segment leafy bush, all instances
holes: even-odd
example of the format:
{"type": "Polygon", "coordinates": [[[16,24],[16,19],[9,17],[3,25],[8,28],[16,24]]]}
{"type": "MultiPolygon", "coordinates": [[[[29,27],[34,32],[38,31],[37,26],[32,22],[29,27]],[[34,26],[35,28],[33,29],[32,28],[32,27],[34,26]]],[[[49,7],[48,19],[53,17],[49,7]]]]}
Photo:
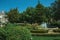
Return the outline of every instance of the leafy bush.
{"type": "Polygon", "coordinates": [[[29,30],[24,27],[8,27],[6,28],[7,34],[6,40],[30,40],[31,36],[30,31],[27,31],[29,30]]]}
{"type": "Polygon", "coordinates": [[[0,40],[6,40],[6,31],[2,28],[0,26],[0,40]]]}
{"type": "Polygon", "coordinates": [[[33,28],[31,24],[27,24],[23,27],[25,27],[30,30],[33,30],[33,28]]]}
{"type": "Polygon", "coordinates": [[[60,33],[60,29],[57,29],[55,30],[52,31],[55,32],[60,33]]]}
{"type": "Polygon", "coordinates": [[[41,32],[39,33],[47,33],[48,31],[49,30],[42,29],[38,30],[41,32]]]}
{"type": "Polygon", "coordinates": [[[5,28],[4,26],[4,30],[3,28],[0,28],[0,39],[3,40],[30,40],[31,39],[31,35],[29,30],[25,27],[21,26],[18,26],[14,24],[7,24],[5,28]]]}
{"type": "Polygon", "coordinates": [[[52,28],[53,27],[54,28],[56,27],[60,28],[60,21],[54,21],[50,23],[50,27],[52,28]]]}

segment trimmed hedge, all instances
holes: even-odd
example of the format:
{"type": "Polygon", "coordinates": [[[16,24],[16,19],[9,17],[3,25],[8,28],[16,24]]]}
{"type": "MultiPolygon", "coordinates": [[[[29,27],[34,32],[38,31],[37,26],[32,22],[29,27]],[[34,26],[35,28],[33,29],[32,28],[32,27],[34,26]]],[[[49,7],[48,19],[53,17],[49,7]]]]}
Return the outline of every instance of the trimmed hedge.
{"type": "Polygon", "coordinates": [[[59,36],[60,38],[60,34],[51,34],[45,33],[47,34],[43,33],[32,33],[32,36],[47,36],[50,37],[48,36],[54,37],[52,36],[56,37],[59,36]]]}
{"type": "Polygon", "coordinates": [[[30,32],[35,33],[48,33],[48,30],[41,29],[39,30],[33,30],[30,32]]]}

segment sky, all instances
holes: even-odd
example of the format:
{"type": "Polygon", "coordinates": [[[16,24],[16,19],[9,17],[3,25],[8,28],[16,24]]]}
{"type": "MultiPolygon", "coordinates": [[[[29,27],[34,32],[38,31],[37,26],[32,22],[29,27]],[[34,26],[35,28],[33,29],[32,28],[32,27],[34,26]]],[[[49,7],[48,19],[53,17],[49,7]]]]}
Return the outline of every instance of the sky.
{"type": "MultiPolygon", "coordinates": [[[[0,0],[0,11],[5,10],[3,11],[8,11],[13,8],[16,8],[17,7],[20,12],[24,12],[22,11],[26,10],[27,7],[35,7],[37,5],[38,1],[39,0],[0,0]]],[[[56,0],[40,0],[40,3],[45,6],[47,7],[51,5],[51,3],[52,3],[56,0]]]]}

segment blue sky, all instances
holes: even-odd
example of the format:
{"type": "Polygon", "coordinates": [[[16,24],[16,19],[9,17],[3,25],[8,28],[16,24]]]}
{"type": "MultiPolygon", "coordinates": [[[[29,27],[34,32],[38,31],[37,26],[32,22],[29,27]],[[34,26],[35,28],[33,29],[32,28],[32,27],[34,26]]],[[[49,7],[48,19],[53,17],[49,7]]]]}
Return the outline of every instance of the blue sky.
{"type": "MultiPolygon", "coordinates": [[[[37,5],[38,0],[0,0],[0,11],[5,10],[3,11],[8,11],[12,8],[16,8],[17,7],[20,12],[24,11],[26,8],[31,6],[34,7],[37,5]]],[[[51,5],[50,4],[54,2],[56,0],[40,0],[40,3],[47,7],[51,5]]]]}

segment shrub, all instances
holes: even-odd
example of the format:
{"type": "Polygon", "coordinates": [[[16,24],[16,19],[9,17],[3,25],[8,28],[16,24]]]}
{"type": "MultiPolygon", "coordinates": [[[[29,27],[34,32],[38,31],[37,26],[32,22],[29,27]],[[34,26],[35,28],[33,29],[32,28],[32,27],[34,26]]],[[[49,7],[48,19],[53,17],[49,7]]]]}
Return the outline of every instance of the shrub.
{"type": "Polygon", "coordinates": [[[48,30],[42,29],[38,30],[41,32],[39,33],[48,33],[48,30]]]}
{"type": "Polygon", "coordinates": [[[32,25],[28,23],[29,24],[24,25],[26,26],[23,26],[30,30],[34,30],[33,29],[32,25]]]}
{"type": "Polygon", "coordinates": [[[6,31],[2,28],[0,26],[0,40],[6,40],[6,31]]]}
{"type": "Polygon", "coordinates": [[[6,40],[30,40],[31,36],[30,31],[27,31],[29,30],[24,27],[8,27],[10,28],[6,28],[7,34],[6,40]]]}
{"type": "Polygon", "coordinates": [[[57,29],[53,30],[53,32],[55,32],[60,33],[60,29],[57,29]]]}
{"type": "Polygon", "coordinates": [[[38,30],[34,30],[30,32],[34,33],[48,33],[48,30],[42,29],[38,30]]]}

